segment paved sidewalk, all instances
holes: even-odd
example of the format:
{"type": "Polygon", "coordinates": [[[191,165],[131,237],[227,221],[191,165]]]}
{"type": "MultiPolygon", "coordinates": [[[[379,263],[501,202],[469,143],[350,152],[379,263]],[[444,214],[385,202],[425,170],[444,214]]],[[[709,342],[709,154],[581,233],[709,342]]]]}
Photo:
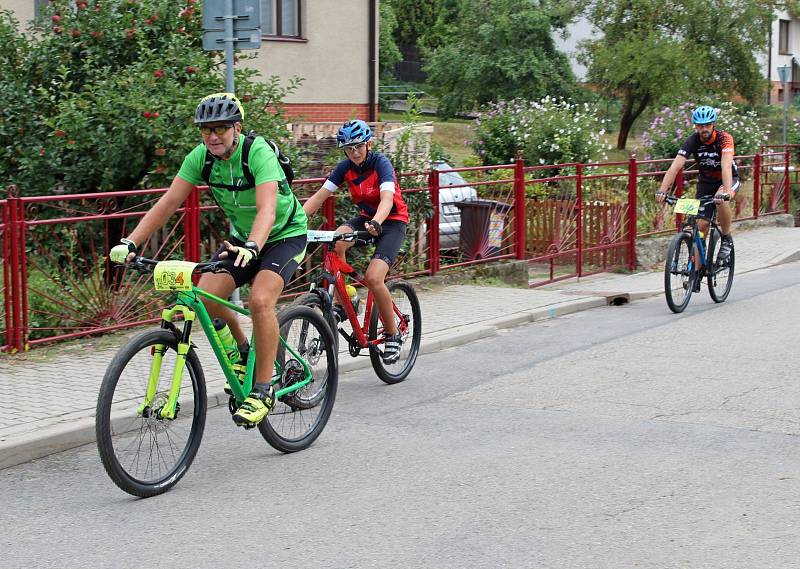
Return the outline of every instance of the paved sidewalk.
{"type": "MultiPolygon", "coordinates": [[[[0,469],[94,441],[94,412],[99,385],[109,361],[119,346],[111,342],[96,341],[55,351],[56,355],[46,360],[35,352],[0,359],[0,469]],[[20,381],[30,390],[44,384],[48,393],[55,394],[55,411],[45,410],[26,402],[22,394],[15,391],[20,381]]],[[[422,306],[423,324],[422,353],[428,353],[496,334],[498,330],[591,308],[663,294],[663,272],[646,271],[634,274],[605,274],[562,282],[534,289],[455,285],[436,290],[430,287],[417,287],[422,306]]],[[[764,227],[758,229],[735,231],[736,275],[778,264],[800,259],[800,229],[784,227],[764,227]]],[[[222,391],[223,377],[212,365],[205,366],[210,406],[227,404],[227,397],[222,391]]],[[[342,373],[370,365],[369,358],[351,358],[343,354],[340,360],[342,373]]],[[[204,338],[196,338],[200,355],[208,358],[211,351],[204,338]]],[[[348,381],[347,375],[342,375],[339,381],[348,381]]]]}

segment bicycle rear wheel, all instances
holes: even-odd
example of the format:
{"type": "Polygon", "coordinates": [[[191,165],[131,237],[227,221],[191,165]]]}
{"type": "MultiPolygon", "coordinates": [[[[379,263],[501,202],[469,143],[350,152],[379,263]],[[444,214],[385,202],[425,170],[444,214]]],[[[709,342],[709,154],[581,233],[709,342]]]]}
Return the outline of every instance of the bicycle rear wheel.
{"type": "Polygon", "coordinates": [[[107,473],[119,488],[135,496],[148,497],[163,493],[176,484],[187,471],[196,455],[204,430],[207,402],[204,375],[198,358],[193,349],[189,351],[186,360],[175,419],[162,419],[158,411],[167,402],[177,355],[177,339],[170,330],[152,330],[136,336],[120,349],[111,361],[101,384],[96,411],[96,434],[98,450],[107,473]],[[157,373],[157,389],[151,404],[143,409],[150,373],[157,373]],[[154,369],[153,363],[157,345],[165,347],[160,367],[154,369]]]}
{"type": "Polygon", "coordinates": [[[719,260],[719,250],[721,246],[722,236],[720,230],[715,227],[712,232],[710,237],[708,251],[708,275],[707,280],[709,293],[713,301],[717,303],[724,302],[730,293],[732,286],[734,274],[735,258],[735,250],[732,249],[727,259],[719,260]]]}
{"type": "Polygon", "coordinates": [[[311,381],[305,386],[278,399],[267,418],[258,425],[260,433],[273,448],[286,453],[300,451],[311,445],[323,431],[332,411],[338,384],[338,366],[332,331],[320,314],[307,306],[290,306],[279,313],[280,333],[292,351],[280,343],[276,359],[283,371],[281,379],[275,387],[277,391],[304,379],[304,368],[297,355],[307,364],[311,371],[311,381]]]}
{"type": "Polygon", "coordinates": [[[670,309],[676,313],[682,312],[688,304],[692,294],[697,275],[692,258],[692,239],[685,231],[674,236],[668,248],[665,264],[664,275],[666,301],[670,309]]]}
{"type": "MultiPolygon", "coordinates": [[[[418,298],[412,286],[404,281],[392,281],[386,285],[391,295],[395,311],[395,321],[401,334],[402,342],[399,360],[391,364],[384,363],[380,352],[370,349],[370,356],[373,368],[380,379],[388,384],[394,384],[403,381],[411,372],[419,352],[422,331],[421,310],[418,298]]],[[[383,336],[383,327],[379,317],[377,306],[373,305],[369,327],[369,340],[372,341],[383,336]]]]}

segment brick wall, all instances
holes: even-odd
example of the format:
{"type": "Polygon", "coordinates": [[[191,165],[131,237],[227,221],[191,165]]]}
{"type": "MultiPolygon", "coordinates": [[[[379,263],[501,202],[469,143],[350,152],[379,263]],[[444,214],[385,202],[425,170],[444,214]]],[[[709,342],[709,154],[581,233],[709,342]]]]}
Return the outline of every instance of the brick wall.
{"type": "MultiPolygon", "coordinates": [[[[341,123],[354,118],[368,120],[369,116],[369,104],[346,104],[324,103],[302,103],[288,104],[284,105],[287,118],[293,119],[297,121],[308,122],[334,122],[341,123]]],[[[375,111],[377,117],[377,105],[375,111]]]]}

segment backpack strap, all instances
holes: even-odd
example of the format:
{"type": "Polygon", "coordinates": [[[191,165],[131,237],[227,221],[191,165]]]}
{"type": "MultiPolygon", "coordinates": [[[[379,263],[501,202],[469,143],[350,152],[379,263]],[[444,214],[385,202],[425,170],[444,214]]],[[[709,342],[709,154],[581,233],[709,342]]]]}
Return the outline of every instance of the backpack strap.
{"type": "Polygon", "coordinates": [[[255,186],[255,179],[249,167],[249,153],[256,135],[253,130],[245,136],[242,148],[242,163],[243,175],[248,185],[240,186],[233,186],[228,184],[216,183],[210,183],[210,176],[214,162],[219,159],[213,155],[207,148],[204,163],[201,173],[201,177],[207,186],[221,188],[231,191],[241,191],[253,189],[255,186]]]}
{"type": "MultiPolygon", "coordinates": [[[[241,191],[251,189],[255,187],[255,179],[249,167],[249,154],[253,143],[257,135],[255,131],[250,131],[245,137],[242,148],[242,164],[243,176],[248,183],[244,186],[233,186],[226,184],[216,183],[212,184],[210,181],[210,176],[214,161],[218,159],[207,149],[203,168],[201,172],[201,177],[209,187],[217,187],[226,189],[230,191],[241,191]]],[[[287,183],[291,186],[294,176],[293,169],[289,158],[285,155],[281,153],[276,143],[272,140],[264,139],[273,150],[285,175],[287,183]]]]}

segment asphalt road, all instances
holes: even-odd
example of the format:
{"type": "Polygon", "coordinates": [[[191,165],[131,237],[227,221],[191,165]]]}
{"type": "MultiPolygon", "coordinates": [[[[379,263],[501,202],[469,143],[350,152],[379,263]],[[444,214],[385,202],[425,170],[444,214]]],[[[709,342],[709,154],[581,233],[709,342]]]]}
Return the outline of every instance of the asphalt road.
{"type": "Polygon", "coordinates": [[[682,315],[672,315],[661,298],[593,310],[506,330],[502,335],[421,357],[409,381],[386,387],[368,370],[343,375],[333,416],[321,438],[308,450],[292,455],[278,455],[256,433],[237,430],[224,407],[210,410],[203,445],[189,473],[166,495],[145,500],[133,499],[117,489],[105,475],[93,445],[0,471],[0,567],[133,567],[161,565],[173,567],[473,568],[508,567],[565,568],[800,568],[797,528],[800,517],[800,397],[798,387],[797,321],[800,314],[800,263],[738,276],[728,302],[715,306],[703,290],[682,315]]]}

